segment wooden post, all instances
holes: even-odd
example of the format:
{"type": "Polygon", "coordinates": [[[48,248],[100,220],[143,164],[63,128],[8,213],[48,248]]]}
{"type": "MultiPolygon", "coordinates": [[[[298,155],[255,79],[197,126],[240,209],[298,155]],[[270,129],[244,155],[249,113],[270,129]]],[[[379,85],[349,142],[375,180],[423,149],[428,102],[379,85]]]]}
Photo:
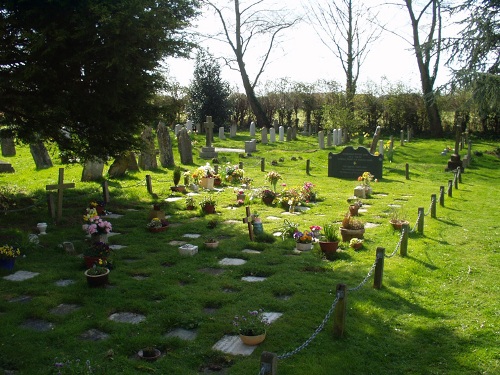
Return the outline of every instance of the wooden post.
{"type": "MultiPolygon", "coordinates": [[[[458,168],[457,172],[458,178],[458,182],[461,183],[462,183],[462,177],[461,168],[458,168]]],[[[458,186],[457,187],[458,189],[458,186]]]]}
{"type": "Polygon", "coordinates": [[[336,295],[338,299],[334,312],[334,319],[333,332],[334,336],[339,338],[343,337],[345,329],[346,310],[347,294],[347,289],[345,284],[337,284],[336,289],[336,295]]]}
{"type": "Polygon", "coordinates": [[[419,207],[418,210],[418,222],[417,229],[419,233],[419,234],[423,234],[424,228],[424,209],[423,207],[419,207]]]}
{"type": "Polygon", "coordinates": [[[409,165],[410,164],[406,163],[405,168],[405,172],[406,180],[409,180],[410,179],[409,172],[409,165]]]}
{"type": "Polygon", "coordinates": [[[104,181],[102,184],[103,194],[103,202],[107,204],[108,203],[110,202],[109,188],[108,181],[104,181]]]}
{"type": "Polygon", "coordinates": [[[265,351],[264,351],[261,353],[260,370],[259,375],[276,375],[277,373],[277,354],[265,351]]]}
{"type": "Polygon", "coordinates": [[[439,197],[440,206],[444,207],[444,186],[440,186],[440,199],[439,197]]]}
{"type": "Polygon", "coordinates": [[[431,197],[431,216],[432,218],[436,218],[436,194],[432,194],[431,197]]]}
{"type": "Polygon", "coordinates": [[[404,258],[407,254],[408,241],[409,231],[409,223],[408,225],[407,223],[402,225],[402,234],[403,236],[400,247],[400,255],[404,258]]]}
{"type": "Polygon", "coordinates": [[[150,175],[146,175],[146,180],[147,190],[149,194],[153,194],[152,184],[151,177],[150,175]]]}
{"type": "Polygon", "coordinates": [[[243,168],[244,164],[241,160],[239,163],[239,169],[243,169],[244,167],[243,168]]]}
{"type": "Polygon", "coordinates": [[[248,225],[249,236],[251,241],[255,240],[254,239],[254,235],[252,225],[253,218],[254,218],[252,214],[251,216],[250,208],[248,205],[246,208],[246,216],[247,217],[243,218],[243,223],[247,223],[248,225]]]}
{"type": "Polygon", "coordinates": [[[265,170],[265,158],[261,158],[261,171],[264,172],[265,170]]]}
{"type": "Polygon", "coordinates": [[[448,180],[448,196],[451,197],[452,197],[452,192],[453,182],[452,180],[448,180]]]}
{"type": "Polygon", "coordinates": [[[454,180],[454,185],[455,189],[458,189],[458,172],[459,174],[458,170],[459,170],[458,168],[455,172],[454,170],[454,177],[453,182],[454,180]]]}
{"type": "Polygon", "coordinates": [[[309,175],[310,175],[310,159],[307,159],[306,162],[306,174],[309,175]]]}
{"type": "Polygon", "coordinates": [[[64,183],[64,168],[59,168],[59,171],[58,184],[54,185],[46,185],[46,190],[57,190],[58,199],[57,206],[57,221],[60,221],[62,218],[62,213],[63,193],[64,189],[72,188],[76,187],[74,183],[64,183]]]}
{"type": "Polygon", "coordinates": [[[383,271],[384,266],[385,248],[381,247],[377,247],[376,252],[376,262],[374,274],[374,283],[373,287],[376,289],[380,289],[382,285],[383,271]]]}
{"type": "Polygon", "coordinates": [[[400,145],[403,146],[404,146],[404,132],[402,129],[400,132],[400,145]]]}

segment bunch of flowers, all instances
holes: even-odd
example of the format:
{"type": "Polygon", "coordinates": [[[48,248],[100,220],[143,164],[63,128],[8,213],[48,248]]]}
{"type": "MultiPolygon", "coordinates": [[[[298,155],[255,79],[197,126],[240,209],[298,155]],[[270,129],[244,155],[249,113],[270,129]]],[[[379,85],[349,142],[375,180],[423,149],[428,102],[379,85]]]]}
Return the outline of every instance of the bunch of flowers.
{"type": "Polygon", "coordinates": [[[242,180],[244,176],[244,170],[238,167],[240,166],[236,165],[232,165],[229,163],[226,164],[225,173],[225,180],[231,183],[240,183],[242,180]]]}
{"type": "Polygon", "coordinates": [[[322,227],[317,225],[312,225],[311,227],[310,225],[310,230],[314,232],[317,231],[321,231],[322,229],[322,227]]]}
{"type": "Polygon", "coordinates": [[[387,158],[388,161],[391,162],[393,161],[394,151],[393,143],[389,140],[384,144],[384,153],[387,158]]]}
{"type": "Polygon", "coordinates": [[[105,211],[105,202],[101,201],[97,202],[98,201],[93,201],[89,204],[89,208],[91,209],[95,209],[98,215],[102,215],[105,211]]]}
{"type": "Polygon", "coordinates": [[[147,224],[147,228],[159,228],[163,227],[168,226],[169,222],[165,219],[154,218],[147,224]]]}
{"type": "Polygon", "coordinates": [[[4,245],[0,247],[0,259],[13,259],[21,255],[20,249],[9,245],[4,245]]]}
{"type": "Polygon", "coordinates": [[[99,259],[93,266],[93,267],[88,270],[87,273],[87,274],[96,276],[97,275],[102,275],[106,273],[108,268],[108,263],[107,261],[103,259],[99,259]]]}
{"type": "Polygon", "coordinates": [[[111,251],[110,246],[106,243],[102,242],[98,241],[100,242],[95,242],[90,245],[84,252],[84,256],[94,257],[99,258],[106,258],[110,255],[111,251]]]}
{"type": "Polygon", "coordinates": [[[196,182],[198,182],[203,178],[214,177],[215,175],[215,171],[210,164],[210,163],[207,162],[204,166],[199,167],[193,172],[192,177],[196,182]]]}
{"type": "Polygon", "coordinates": [[[295,207],[301,203],[301,196],[300,189],[296,188],[284,188],[280,194],[279,199],[279,201],[282,205],[295,207]]]}
{"type": "Polygon", "coordinates": [[[263,316],[263,309],[258,309],[260,310],[248,311],[248,315],[235,316],[233,320],[233,325],[235,328],[237,333],[242,335],[249,336],[255,336],[263,334],[266,332],[266,329],[269,324],[268,320],[263,316]]]}
{"type": "Polygon", "coordinates": [[[310,182],[305,182],[302,187],[300,193],[301,197],[301,201],[302,200],[306,202],[315,201],[316,199],[316,192],[314,191],[314,187],[315,185],[310,182]]]}
{"type": "Polygon", "coordinates": [[[87,233],[91,235],[94,234],[107,234],[112,231],[112,227],[111,223],[102,219],[98,216],[95,216],[91,217],[86,228],[87,233]]]}
{"type": "Polygon", "coordinates": [[[236,206],[243,206],[244,204],[244,200],[240,199],[239,198],[236,202],[236,206]]]}
{"type": "Polygon", "coordinates": [[[274,191],[276,191],[276,185],[278,181],[282,179],[282,177],[278,172],[274,171],[269,171],[265,177],[265,180],[269,182],[273,187],[274,191]]]}
{"type": "Polygon", "coordinates": [[[260,191],[261,198],[275,198],[277,195],[277,193],[269,189],[264,189],[260,191]]]}
{"type": "Polygon", "coordinates": [[[370,186],[370,182],[373,181],[374,177],[370,172],[365,172],[360,176],[358,177],[358,181],[361,182],[362,186],[366,186],[364,187],[370,186]]]}
{"type": "Polygon", "coordinates": [[[363,244],[363,240],[361,239],[356,238],[352,238],[349,243],[349,246],[352,248],[359,249],[363,244]]]}
{"type": "Polygon", "coordinates": [[[304,244],[312,243],[313,239],[313,234],[310,232],[306,231],[304,232],[296,231],[293,235],[294,238],[297,243],[306,243],[304,244]]]}

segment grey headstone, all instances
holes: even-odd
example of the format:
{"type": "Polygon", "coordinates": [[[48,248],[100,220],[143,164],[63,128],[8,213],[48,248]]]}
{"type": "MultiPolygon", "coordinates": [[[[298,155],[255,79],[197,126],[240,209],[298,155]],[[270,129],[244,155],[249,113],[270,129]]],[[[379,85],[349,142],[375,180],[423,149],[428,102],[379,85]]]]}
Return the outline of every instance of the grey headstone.
{"type": "Polygon", "coordinates": [[[186,130],[189,132],[191,132],[193,129],[193,124],[192,120],[187,120],[186,124],[185,125],[186,130]]]}
{"type": "Polygon", "coordinates": [[[319,131],[321,132],[318,132],[318,137],[319,149],[323,149],[325,148],[324,139],[324,135],[323,131],[319,131]]]}
{"type": "Polygon", "coordinates": [[[263,127],[261,131],[261,140],[262,144],[266,144],[268,143],[267,132],[267,128],[265,127],[263,127]]]}
{"type": "Polygon", "coordinates": [[[231,124],[230,129],[230,138],[232,138],[236,137],[237,133],[237,124],[231,124]]]}
{"type": "Polygon", "coordinates": [[[379,154],[383,155],[384,153],[384,142],[383,140],[379,140],[379,151],[378,149],[379,154]]]}
{"type": "Polygon", "coordinates": [[[218,133],[219,139],[224,140],[226,139],[224,132],[224,127],[222,126],[220,127],[219,128],[218,133]]]}
{"type": "Polygon", "coordinates": [[[279,141],[282,142],[284,141],[284,128],[283,126],[279,126],[279,141]]]}
{"type": "Polygon", "coordinates": [[[138,163],[140,168],[144,170],[152,170],[158,168],[156,157],[154,138],[153,132],[151,127],[146,127],[141,134],[142,143],[141,150],[138,163]]]}
{"type": "Polygon", "coordinates": [[[270,129],[270,143],[275,143],[276,141],[276,131],[274,127],[270,129]]]}
{"type": "Polygon", "coordinates": [[[192,144],[187,129],[183,129],[179,132],[178,139],[178,150],[180,155],[181,163],[185,165],[193,164],[193,157],[192,144]]]}
{"type": "Polygon", "coordinates": [[[2,156],[7,157],[15,156],[16,152],[14,140],[13,138],[2,138],[1,141],[1,148],[2,156]]]}
{"type": "Polygon", "coordinates": [[[338,135],[338,131],[339,130],[335,129],[333,131],[333,142],[334,146],[336,146],[340,144],[338,136],[339,134],[338,135]]]}
{"type": "Polygon", "coordinates": [[[168,127],[162,122],[159,122],[157,128],[157,138],[158,142],[159,152],[160,165],[164,168],[171,167],[175,166],[174,155],[173,156],[172,144],[170,135],[168,127]]]}
{"type": "Polygon", "coordinates": [[[104,162],[103,162],[99,160],[92,161],[86,161],[83,168],[81,180],[82,182],[93,181],[98,181],[102,179],[104,167],[104,162]]]}
{"type": "Polygon", "coordinates": [[[252,121],[250,125],[250,135],[251,137],[255,137],[256,131],[256,126],[254,122],[252,121]]]}
{"type": "Polygon", "coordinates": [[[291,127],[288,127],[287,129],[286,138],[286,142],[288,142],[292,141],[292,135],[293,131],[291,127]]]}
{"type": "Polygon", "coordinates": [[[49,168],[53,166],[50,156],[43,142],[39,141],[38,142],[30,144],[30,151],[34,160],[37,169],[45,169],[49,168]]]}
{"type": "Polygon", "coordinates": [[[11,164],[9,163],[4,161],[0,161],[0,173],[14,173],[15,171],[11,164]]]}
{"type": "Polygon", "coordinates": [[[182,129],[182,125],[180,124],[176,124],[174,128],[174,135],[177,136],[179,131],[182,129]]]}
{"type": "Polygon", "coordinates": [[[54,283],[55,285],[60,287],[64,287],[75,284],[75,281],[70,279],[62,279],[60,280],[59,280],[54,283]]]}
{"type": "Polygon", "coordinates": [[[331,141],[333,141],[333,137],[332,132],[333,131],[329,130],[327,132],[327,147],[331,147],[333,142],[331,141]]]}
{"type": "Polygon", "coordinates": [[[380,136],[381,131],[381,127],[379,126],[377,126],[376,130],[373,137],[370,149],[370,153],[373,154],[375,153],[376,149],[380,136]]]}

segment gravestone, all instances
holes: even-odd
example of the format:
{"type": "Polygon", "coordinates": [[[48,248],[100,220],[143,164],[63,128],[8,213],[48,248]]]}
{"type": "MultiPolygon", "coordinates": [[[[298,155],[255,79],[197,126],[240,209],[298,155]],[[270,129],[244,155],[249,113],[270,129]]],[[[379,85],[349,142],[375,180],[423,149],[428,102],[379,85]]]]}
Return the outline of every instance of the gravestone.
{"type": "Polygon", "coordinates": [[[324,135],[323,131],[319,131],[321,132],[318,132],[318,137],[319,149],[323,149],[325,148],[324,141],[324,135]]]}
{"type": "Polygon", "coordinates": [[[196,125],[196,131],[199,135],[201,132],[201,125],[202,124],[198,123],[196,125]]]}
{"type": "Polygon", "coordinates": [[[232,138],[236,137],[237,133],[237,125],[238,124],[234,123],[232,125],[231,123],[230,130],[230,138],[232,138]]]}
{"type": "Polygon", "coordinates": [[[254,138],[253,140],[247,141],[245,141],[245,153],[249,154],[257,151],[256,148],[256,141],[254,138]]]}
{"type": "Polygon", "coordinates": [[[127,170],[132,171],[139,171],[139,169],[136,158],[134,153],[129,151],[117,157],[112,164],[108,170],[108,174],[110,178],[116,178],[123,177],[127,170]]]}
{"type": "Polygon", "coordinates": [[[344,143],[343,137],[343,133],[342,128],[338,128],[337,131],[338,137],[337,142],[338,140],[337,145],[339,145],[343,143],[344,143]]]}
{"type": "Polygon", "coordinates": [[[400,145],[403,146],[404,146],[404,130],[401,130],[400,133],[400,145]]]}
{"type": "Polygon", "coordinates": [[[292,128],[292,140],[297,140],[297,127],[295,124],[292,128]]]}
{"type": "Polygon", "coordinates": [[[376,130],[373,137],[370,149],[370,153],[372,154],[375,153],[376,149],[380,136],[381,131],[381,127],[379,126],[377,126],[376,130]]]}
{"type": "Polygon", "coordinates": [[[191,140],[188,133],[187,129],[181,129],[178,135],[178,150],[180,155],[181,163],[186,165],[193,164],[193,156],[191,140]]]}
{"type": "Polygon", "coordinates": [[[336,146],[340,144],[338,137],[338,131],[339,130],[335,129],[333,131],[333,142],[334,146],[336,146]]]}
{"type": "Polygon", "coordinates": [[[199,155],[201,159],[210,159],[215,158],[219,155],[218,154],[212,146],[212,139],[213,129],[215,124],[212,121],[212,117],[210,116],[206,116],[206,121],[204,124],[206,135],[206,146],[201,148],[203,149],[202,150],[199,155]]]}
{"type": "Polygon", "coordinates": [[[329,130],[327,132],[327,147],[331,147],[333,142],[333,137],[332,132],[333,131],[329,130]]]}
{"type": "Polygon", "coordinates": [[[38,140],[37,142],[30,144],[30,151],[34,160],[37,169],[46,169],[52,167],[53,165],[48,152],[43,142],[38,140]]]}
{"type": "Polygon", "coordinates": [[[355,179],[367,171],[371,173],[376,179],[382,179],[383,155],[376,156],[372,154],[364,147],[359,147],[355,150],[352,146],[348,146],[338,154],[329,153],[328,168],[328,177],[334,177],[355,179]]]}
{"type": "Polygon", "coordinates": [[[275,143],[276,141],[276,131],[274,127],[270,129],[270,143],[275,143]]]}
{"type": "Polygon", "coordinates": [[[164,123],[160,121],[157,127],[157,137],[159,149],[159,155],[160,163],[163,168],[166,168],[175,166],[174,156],[172,149],[172,144],[170,136],[168,127],[164,123]]]}
{"type": "Polygon", "coordinates": [[[177,138],[178,133],[182,127],[182,125],[180,124],[176,124],[174,128],[174,134],[177,138]]]}
{"type": "Polygon", "coordinates": [[[186,124],[185,125],[186,130],[189,132],[191,132],[193,129],[193,124],[192,120],[187,120],[186,124]]]}
{"type": "Polygon", "coordinates": [[[279,126],[279,141],[282,142],[284,141],[284,128],[283,126],[279,126]]]}
{"type": "Polygon", "coordinates": [[[11,164],[9,163],[4,161],[0,161],[0,173],[14,173],[15,171],[11,164]]]}
{"type": "Polygon", "coordinates": [[[278,120],[275,119],[273,123],[272,128],[276,128],[275,129],[279,127],[279,125],[278,120]]]}
{"type": "Polygon", "coordinates": [[[287,127],[286,141],[288,142],[292,141],[292,134],[293,132],[291,127],[287,127]]]}
{"type": "Polygon", "coordinates": [[[461,129],[460,125],[455,126],[456,133],[455,148],[454,152],[455,153],[450,156],[450,160],[448,162],[446,170],[447,171],[456,170],[454,169],[460,168],[461,172],[463,172],[463,166],[459,153],[459,146],[461,134],[461,129]]]}
{"type": "Polygon", "coordinates": [[[266,144],[268,143],[267,132],[267,128],[265,127],[263,127],[261,131],[261,142],[262,144],[266,144]]]}
{"type": "Polygon", "coordinates": [[[379,140],[379,154],[383,155],[384,153],[384,142],[383,140],[379,140]]]}
{"type": "Polygon", "coordinates": [[[156,157],[154,138],[153,132],[151,127],[146,127],[141,134],[142,143],[141,152],[139,157],[139,161],[138,163],[141,169],[146,170],[150,170],[158,168],[156,157]]]}
{"type": "Polygon", "coordinates": [[[219,134],[219,139],[224,140],[226,139],[224,132],[224,127],[222,126],[223,127],[219,127],[218,136],[219,134]]]}
{"type": "Polygon", "coordinates": [[[254,122],[252,121],[250,124],[250,135],[251,137],[255,137],[256,131],[256,126],[254,122]]]}
{"type": "Polygon", "coordinates": [[[15,156],[16,152],[14,140],[14,139],[10,137],[8,138],[2,138],[1,141],[1,148],[2,156],[7,157],[15,156]]]}
{"type": "Polygon", "coordinates": [[[102,179],[104,167],[104,162],[100,160],[89,160],[84,163],[81,180],[83,182],[94,181],[98,181],[102,179]]]}

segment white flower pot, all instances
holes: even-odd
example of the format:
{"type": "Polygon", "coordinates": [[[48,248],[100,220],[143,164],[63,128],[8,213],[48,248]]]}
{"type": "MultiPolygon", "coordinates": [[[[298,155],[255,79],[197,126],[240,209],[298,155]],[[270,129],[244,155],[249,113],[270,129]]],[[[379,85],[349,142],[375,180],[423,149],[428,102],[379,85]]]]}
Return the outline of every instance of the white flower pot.
{"type": "Polygon", "coordinates": [[[47,223],[39,223],[37,224],[37,228],[40,232],[40,235],[46,235],[47,223]]]}

